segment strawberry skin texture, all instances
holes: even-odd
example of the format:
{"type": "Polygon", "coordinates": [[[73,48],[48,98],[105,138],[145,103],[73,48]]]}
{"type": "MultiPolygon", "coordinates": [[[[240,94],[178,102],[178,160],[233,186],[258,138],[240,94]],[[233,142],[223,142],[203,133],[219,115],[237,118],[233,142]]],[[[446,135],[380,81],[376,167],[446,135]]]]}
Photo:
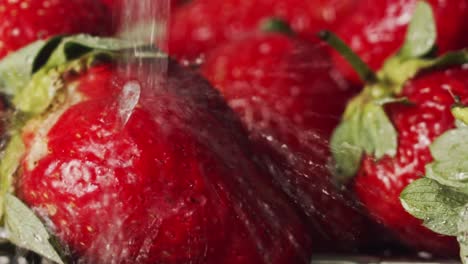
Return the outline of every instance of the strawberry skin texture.
{"type": "Polygon", "coordinates": [[[191,61],[211,50],[224,41],[238,39],[242,37],[247,33],[258,30],[262,22],[266,19],[274,17],[280,17],[290,24],[291,28],[302,37],[317,42],[315,33],[324,28],[333,28],[342,21],[355,5],[357,0],[260,0],[229,0],[225,1],[211,0],[196,0],[183,6],[174,13],[170,29],[169,44],[170,54],[180,59],[185,59],[191,61]]]}
{"type": "MultiPolygon", "coordinates": [[[[355,52],[375,71],[379,70],[387,58],[397,52],[404,40],[408,24],[418,1],[414,0],[379,0],[375,1],[365,0],[360,2],[353,14],[349,16],[347,22],[337,28],[337,35],[341,37],[351,48],[355,52]]],[[[466,33],[468,29],[468,23],[465,21],[468,16],[468,2],[465,0],[427,0],[433,9],[436,22],[437,36],[437,44],[439,53],[444,53],[448,51],[466,47],[468,46],[468,38],[466,33]]],[[[352,82],[358,84],[362,83],[356,73],[342,57],[335,52],[334,59],[338,69],[352,82]]]]}
{"type": "Polygon", "coordinates": [[[447,70],[428,73],[422,75],[408,82],[405,86],[401,96],[408,98],[412,105],[393,104],[387,108],[389,116],[398,132],[398,148],[396,157],[385,157],[377,161],[369,156],[365,157],[355,180],[355,190],[358,196],[373,217],[398,235],[403,242],[417,250],[425,250],[437,255],[446,255],[456,256],[458,252],[458,246],[455,238],[439,235],[422,226],[421,222],[407,213],[402,207],[399,197],[401,192],[407,185],[425,174],[425,165],[431,162],[432,158],[429,148],[431,142],[447,130],[454,128],[454,118],[451,113],[451,107],[455,102],[450,92],[460,97],[462,103],[468,103],[468,70],[461,68],[452,68],[447,70]]]}
{"type": "Polygon", "coordinates": [[[201,69],[204,76],[222,92],[229,104],[239,115],[256,146],[257,151],[277,182],[305,214],[310,225],[314,227],[314,241],[320,241],[315,249],[336,252],[345,248],[349,250],[366,241],[366,233],[373,228],[361,213],[350,195],[341,193],[334,185],[327,165],[330,155],[327,145],[331,132],[338,122],[347,100],[351,95],[345,84],[338,82],[341,77],[330,69],[330,61],[321,48],[303,41],[279,34],[271,33],[256,35],[222,45],[208,55],[201,69]]]}
{"type": "Polygon", "coordinates": [[[150,65],[134,67],[128,76],[119,75],[116,69],[109,65],[97,66],[69,83],[75,83],[84,99],[65,110],[46,134],[47,149],[39,158],[32,153],[38,130],[25,128],[23,137],[27,147],[27,153],[22,163],[22,172],[17,181],[18,195],[44,219],[65,245],[85,263],[291,263],[308,263],[310,244],[302,221],[280,191],[274,189],[270,181],[249,158],[248,141],[236,119],[215,91],[203,80],[171,63],[167,75],[156,74],[150,65]],[[122,123],[119,93],[126,82],[141,80],[141,96],[126,124],[122,123]],[[144,80],[150,74],[155,75],[157,86],[148,85],[144,80]]]}
{"type": "Polygon", "coordinates": [[[36,40],[49,38],[54,35],[61,34],[86,33],[96,35],[107,35],[111,34],[111,26],[110,11],[100,1],[92,0],[22,0],[18,1],[0,0],[0,58],[36,40]]]}

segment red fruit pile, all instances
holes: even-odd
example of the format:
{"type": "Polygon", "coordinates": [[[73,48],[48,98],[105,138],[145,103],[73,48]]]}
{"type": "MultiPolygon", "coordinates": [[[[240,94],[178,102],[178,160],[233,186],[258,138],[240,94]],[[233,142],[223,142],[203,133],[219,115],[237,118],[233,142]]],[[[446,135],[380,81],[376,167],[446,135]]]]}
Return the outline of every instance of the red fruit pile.
{"type": "Polygon", "coordinates": [[[468,2],[464,0],[342,0],[192,0],[188,1],[120,0],[0,0],[0,158],[0,221],[10,243],[58,263],[132,263],[267,264],[308,263],[320,254],[377,254],[381,252],[414,253],[421,250],[440,257],[454,257],[459,251],[463,260],[468,258],[468,183],[468,150],[468,50],[455,50],[468,47],[468,2]],[[114,38],[95,37],[111,35],[118,31],[136,44],[114,38]],[[167,40],[162,43],[138,43],[150,40],[167,40]],[[171,16],[167,22],[156,15],[171,16]]]}
{"type": "Polygon", "coordinates": [[[274,189],[269,180],[248,158],[251,154],[245,136],[236,121],[215,92],[202,79],[171,64],[166,75],[153,76],[152,82],[145,82],[143,78],[153,73],[150,61],[142,67],[129,65],[131,73],[119,74],[113,65],[94,67],[73,78],[63,80],[70,95],[66,100],[70,103],[43,117],[28,122],[23,130],[23,140],[26,147],[20,168],[22,172],[17,181],[18,196],[42,216],[53,223],[53,231],[77,255],[88,263],[163,263],[283,263],[287,260],[306,261],[309,249],[304,226],[279,192],[274,189]]]}
{"type": "Polygon", "coordinates": [[[427,73],[407,82],[400,96],[404,97],[411,103],[410,105],[400,104],[388,105],[388,114],[398,133],[398,147],[395,157],[386,156],[377,161],[371,156],[364,157],[361,167],[355,179],[355,192],[374,217],[396,232],[400,237],[406,243],[418,249],[429,251],[439,255],[456,255],[458,248],[455,239],[435,234],[422,226],[420,221],[408,214],[401,205],[399,198],[400,194],[408,184],[425,174],[425,166],[433,160],[429,147],[433,141],[447,131],[455,127],[455,119],[451,112],[451,108],[455,103],[455,98],[459,98],[463,104],[468,103],[468,70],[459,67],[427,73]],[[374,186],[370,190],[368,186],[374,186]]]}
{"type": "Polygon", "coordinates": [[[228,103],[239,115],[247,128],[260,156],[264,160],[276,181],[306,215],[310,225],[315,227],[314,241],[320,241],[320,247],[329,250],[333,246],[334,250],[351,250],[366,242],[371,228],[350,197],[344,198],[347,194],[342,194],[332,183],[332,176],[327,164],[330,158],[328,143],[330,134],[338,123],[339,119],[347,100],[352,94],[345,82],[333,73],[330,60],[322,48],[304,41],[279,33],[264,33],[228,43],[209,53],[201,69],[202,74],[216,87],[221,91],[228,103]],[[333,100],[323,100],[328,97],[333,100]]]}
{"type": "MultiPolygon", "coordinates": [[[[433,198],[439,194],[437,190],[429,190],[410,184],[425,176],[444,186],[450,183],[442,177],[459,177],[454,174],[450,176],[450,170],[443,172],[435,167],[439,162],[434,159],[439,139],[464,122],[452,112],[452,108],[457,107],[463,109],[468,101],[468,86],[467,69],[462,65],[466,62],[466,51],[453,52],[439,57],[434,56],[435,45],[446,42],[446,38],[436,38],[436,25],[430,5],[426,3],[418,3],[404,43],[394,55],[388,58],[376,75],[368,67],[331,35],[327,35],[328,41],[340,50],[344,57],[347,57],[367,83],[361,93],[350,101],[340,124],[332,137],[331,145],[338,174],[344,182],[353,178],[352,184],[358,197],[373,218],[387,227],[405,244],[416,250],[423,250],[439,256],[454,256],[459,250],[456,239],[459,209],[452,202],[455,198],[463,204],[468,202],[468,198],[461,194],[448,194],[448,198],[433,198]],[[431,206],[447,209],[444,213],[434,213],[431,206]],[[454,218],[449,220],[439,220],[450,211],[454,218]],[[404,189],[408,194],[401,194],[404,189]],[[429,210],[433,215],[428,216],[429,210]]],[[[449,185],[455,188],[462,188],[462,186],[449,185]]],[[[464,191],[458,189],[452,193],[464,191]]],[[[463,144],[464,138],[458,141],[463,144]]]]}
{"type": "Polygon", "coordinates": [[[316,42],[315,33],[324,28],[334,28],[344,20],[354,7],[358,1],[354,0],[268,0],[228,0],[224,1],[212,0],[194,0],[183,6],[174,13],[171,19],[170,32],[168,38],[169,53],[182,60],[195,60],[220,44],[230,40],[234,40],[256,31],[265,20],[272,18],[279,18],[287,21],[295,32],[306,39],[316,42]]]}
{"type": "MultiPolygon", "coordinates": [[[[337,28],[337,34],[374,70],[379,70],[387,58],[397,52],[404,40],[408,24],[410,21],[418,0],[361,0],[361,4],[353,11],[353,15],[342,26],[337,28]]],[[[437,51],[441,54],[451,50],[463,48],[468,46],[468,39],[465,32],[468,30],[468,23],[466,23],[466,18],[468,14],[468,2],[464,0],[454,0],[450,1],[440,0],[429,0],[428,2],[433,9],[437,32],[437,51]]],[[[344,59],[339,55],[335,53],[334,58],[338,67],[347,78],[355,83],[361,83],[354,71],[344,59]]]]}

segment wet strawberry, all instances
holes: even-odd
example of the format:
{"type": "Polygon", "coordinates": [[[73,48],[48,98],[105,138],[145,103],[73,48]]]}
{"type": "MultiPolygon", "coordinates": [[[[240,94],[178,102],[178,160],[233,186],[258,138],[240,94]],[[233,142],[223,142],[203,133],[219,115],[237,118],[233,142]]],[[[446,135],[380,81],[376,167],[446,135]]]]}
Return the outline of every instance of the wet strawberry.
{"type": "Polygon", "coordinates": [[[376,75],[336,39],[332,35],[328,35],[328,41],[349,58],[359,73],[367,82],[362,92],[350,101],[340,124],[333,134],[331,145],[334,159],[337,166],[337,177],[345,182],[351,179],[356,193],[373,218],[384,225],[398,236],[403,243],[416,250],[423,250],[439,256],[454,256],[458,249],[455,238],[436,233],[423,226],[421,221],[407,213],[400,202],[400,194],[407,185],[428,173],[426,168],[434,160],[429,148],[442,134],[456,126],[451,110],[458,98],[463,103],[468,103],[468,70],[460,65],[467,62],[465,52],[452,53],[436,58],[432,53],[436,39],[436,30],[430,5],[422,2],[416,7],[415,15],[410,24],[406,40],[397,53],[386,61],[382,69],[376,75]]]}
{"type": "Polygon", "coordinates": [[[458,249],[455,239],[436,234],[421,225],[421,221],[408,214],[401,205],[399,197],[403,189],[411,182],[425,175],[425,166],[433,160],[429,147],[433,141],[445,132],[455,127],[455,120],[451,112],[451,108],[455,103],[454,96],[459,97],[464,103],[468,103],[468,69],[454,68],[441,71],[431,72],[420,76],[407,82],[400,96],[408,99],[411,103],[410,105],[398,104],[387,106],[388,114],[398,134],[398,146],[395,157],[386,156],[377,161],[371,156],[365,156],[354,182],[357,195],[366,207],[376,219],[397,233],[403,241],[417,249],[429,251],[441,255],[456,255],[458,249]]]}
{"type": "Polygon", "coordinates": [[[305,38],[316,42],[315,33],[324,28],[333,28],[343,20],[356,4],[357,0],[336,1],[314,0],[230,0],[226,1],[210,0],[196,0],[182,7],[174,13],[170,29],[169,44],[170,53],[180,59],[194,60],[224,41],[241,38],[247,33],[257,30],[263,20],[273,17],[277,17],[287,21],[295,32],[305,38]]]}
{"type": "MultiPolygon", "coordinates": [[[[27,95],[33,91],[40,95],[41,85],[31,86],[14,98],[18,110],[34,115],[20,131],[25,148],[17,175],[17,195],[36,212],[81,263],[291,263],[309,263],[309,242],[302,221],[280,191],[274,188],[270,180],[250,159],[249,143],[239,123],[216,91],[198,76],[186,71],[170,61],[166,72],[157,71],[155,67],[168,60],[155,52],[153,59],[127,63],[119,69],[114,62],[102,62],[95,53],[80,54],[80,59],[53,66],[47,64],[31,78],[45,82],[52,77],[56,95],[50,103],[42,98],[31,105],[27,95]]],[[[85,44],[71,38],[68,45],[59,45],[56,52],[64,52],[75,59],[78,55],[73,51],[62,47],[85,44]]]]}
{"type": "Polygon", "coordinates": [[[328,140],[351,93],[338,74],[331,69],[329,59],[322,48],[290,36],[278,33],[265,33],[226,43],[209,53],[201,69],[202,74],[216,87],[220,90],[232,108],[238,113],[256,145],[258,151],[278,183],[307,216],[308,221],[315,229],[314,237],[323,249],[336,252],[344,248],[349,250],[362,243],[367,230],[371,229],[350,196],[342,193],[333,185],[327,164],[329,159],[328,140]]]}
{"type": "MultiPolygon", "coordinates": [[[[374,70],[380,69],[387,58],[397,52],[405,37],[405,33],[418,0],[388,0],[368,1],[364,0],[358,6],[346,23],[337,29],[337,34],[374,70]]],[[[468,23],[465,22],[468,15],[468,2],[464,0],[454,0],[450,1],[440,0],[429,0],[428,3],[433,7],[437,28],[438,37],[437,40],[437,46],[439,53],[444,53],[451,50],[468,46],[468,40],[465,33],[468,29],[468,23]]],[[[361,83],[354,71],[345,60],[335,53],[335,61],[338,67],[348,79],[356,83],[361,83]]]]}
{"type": "Polygon", "coordinates": [[[111,25],[110,12],[100,1],[90,0],[31,0],[27,1],[23,0],[18,1],[0,0],[0,57],[4,57],[5,55],[39,39],[45,39],[58,34],[86,33],[96,35],[106,35],[111,34],[111,25]]]}

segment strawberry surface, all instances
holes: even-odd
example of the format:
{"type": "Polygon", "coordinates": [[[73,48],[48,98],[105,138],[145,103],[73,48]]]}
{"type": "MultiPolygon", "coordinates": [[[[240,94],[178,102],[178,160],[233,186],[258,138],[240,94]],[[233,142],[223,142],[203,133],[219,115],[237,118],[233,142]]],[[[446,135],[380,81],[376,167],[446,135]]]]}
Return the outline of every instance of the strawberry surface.
{"type": "Polygon", "coordinates": [[[338,74],[331,69],[329,58],[321,47],[286,35],[275,33],[255,35],[221,45],[207,56],[201,71],[222,93],[232,108],[238,113],[256,145],[257,151],[277,182],[306,215],[310,225],[314,227],[314,236],[324,250],[351,250],[365,241],[366,233],[372,229],[350,195],[342,193],[334,185],[327,165],[330,155],[328,148],[328,141],[333,128],[338,124],[340,115],[351,93],[338,74]]]}
{"type": "Polygon", "coordinates": [[[44,39],[59,34],[87,33],[95,35],[106,35],[111,34],[111,26],[110,11],[100,1],[90,0],[56,0],[52,1],[48,0],[23,0],[19,1],[1,0],[0,3],[0,57],[3,57],[12,51],[14,51],[38,39],[44,39]]]}
{"type": "Polygon", "coordinates": [[[18,195],[42,217],[57,236],[79,259],[81,263],[308,263],[310,244],[302,221],[280,191],[276,190],[269,179],[250,159],[249,143],[236,119],[215,90],[199,77],[170,62],[167,74],[155,73],[151,62],[129,65],[124,72],[109,64],[96,66],[79,75],[65,74],[66,90],[64,104],[41,118],[29,121],[23,130],[23,137],[26,147],[17,184],[18,195]]]}
{"type": "Polygon", "coordinates": [[[356,0],[335,1],[315,0],[232,0],[225,1],[208,0],[196,0],[185,5],[175,12],[172,18],[168,45],[170,53],[180,59],[194,60],[212,49],[224,41],[241,38],[247,33],[258,30],[262,22],[266,19],[274,17],[280,18],[288,22],[294,31],[306,39],[316,41],[315,33],[324,28],[334,28],[337,24],[341,23],[356,4],[356,0]]]}
{"type": "MultiPolygon", "coordinates": [[[[406,35],[397,52],[383,62],[383,66],[376,74],[364,62],[331,33],[325,32],[320,36],[346,57],[366,83],[362,91],[350,101],[343,115],[341,122],[334,132],[330,144],[335,166],[335,176],[343,183],[353,179],[355,192],[374,219],[383,224],[397,235],[402,243],[415,250],[422,250],[438,256],[455,256],[458,249],[455,237],[449,232],[442,233],[426,221],[420,221],[421,217],[409,215],[404,208],[413,208],[406,205],[404,198],[400,200],[402,192],[408,185],[412,185],[431,171],[433,145],[444,133],[455,128],[455,119],[451,107],[467,104],[468,86],[467,69],[463,65],[466,61],[466,51],[453,52],[437,57],[434,52],[436,45],[446,38],[437,26],[437,18],[441,10],[433,7],[434,3],[421,1],[416,4],[406,35]]],[[[430,196],[436,200],[437,191],[432,190],[418,200],[422,205],[430,196]]],[[[424,193],[423,189],[412,189],[416,192],[424,193]]],[[[446,223],[441,222],[437,225],[442,228],[446,223]]],[[[446,201],[440,201],[440,209],[446,201]]],[[[391,11],[398,13],[397,7],[391,11]]]]}
{"type": "MultiPolygon", "coordinates": [[[[416,0],[386,0],[370,1],[364,0],[359,3],[347,22],[337,28],[337,34],[374,70],[380,69],[385,59],[397,52],[403,42],[408,24],[418,1],[416,0]]],[[[468,2],[464,0],[453,0],[449,1],[441,0],[428,0],[427,2],[432,6],[435,18],[438,38],[437,39],[438,52],[441,53],[468,46],[468,40],[466,34],[468,28],[468,24],[465,19],[468,15],[468,2]]],[[[334,60],[339,70],[350,80],[357,84],[362,83],[354,71],[344,59],[339,54],[334,54],[334,60]]]]}
{"type": "Polygon", "coordinates": [[[449,69],[422,74],[405,85],[401,95],[409,100],[409,104],[395,104],[387,106],[388,114],[398,132],[398,145],[396,157],[385,157],[377,161],[370,156],[365,157],[355,180],[355,190],[361,200],[374,218],[383,223],[397,234],[407,244],[417,249],[431,252],[437,255],[456,255],[458,248],[455,238],[437,234],[427,229],[421,225],[421,221],[408,214],[402,207],[399,197],[402,190],[411,182],[425,175],[425,166],[433,160],[429,147],[432,142],[443,133],[455,127],[454,118],[451,112],[451,108],[455,103],[454,97],[458,97],[463,105],[468,103],[468,70],[462,66],[449,69]]]}

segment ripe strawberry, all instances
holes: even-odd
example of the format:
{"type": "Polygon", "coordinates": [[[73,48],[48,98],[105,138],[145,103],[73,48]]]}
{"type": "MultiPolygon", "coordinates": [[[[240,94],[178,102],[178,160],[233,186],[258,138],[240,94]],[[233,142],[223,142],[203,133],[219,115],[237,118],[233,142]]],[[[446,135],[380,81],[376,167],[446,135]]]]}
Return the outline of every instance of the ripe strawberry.
{"type": "Polygon", "coordinates": [[[57,0],[53,1],[45,0],[14,1],[6,0],[0,0],[0,14],[1,18],[0,27],[0,58],[34,41],[41,39],[46,39],[54,35],[61,34],[86,33],[96,35],[106,35],[111,34],[111,25],[110,12],[103,4],[98,1],[92,0],[57,0]]]}
{"type": "Polygon", "coordinates": [[[395,156],[386,156],[381,159],[377,160],[372,156],[366,155],[363,160],[355,179],[355,190],[359,198],[374,217],[399,235],[402,240],[417,249],[430,251],[436,254],[447,255],[455,255],[457,251],[456,240],[445,236],[435,234],[421,225],[421,221],[416,219],[407,213],[401,205],[399,198],[401,192],[409,183],[425,175],[425,166],[433,160],[429,147],[433,141],[443,133],[455,127],[455,121],[450,108],[455,104],[454,95],[460,98],[464,103],[468,103],[468,70],[460,67],[443,70],[430,72],[419,76],[407,82],[399,96],[407,99],[411,104],[396,104],[387,106],[387,113],[398,134],[398,148],[395,156]]]}
{"type": "Polygon", "coordinates": [[[256,31],[263,20],[273,17],[282,18],[290,24],[293,30],[306,39],[316,41],[315,34],[318,30],[325,28],[333,28],[342,21],[355,5],[357,0],[260,0],[229,0],[225,1],[211,0],[196,0],[182,7],[173,14],[168,46],[170,54],[180,59],[194,60],[224,41],[236,39],[252,31],[256,31]]]}
{"type": "Polygon", "coordinates": [[[224,44],[208,54],[200,72],[216,87],[220,90],[232,108],[238,113],[256,145],[256,147],[278,183],[307,216],[310,224],[315,227],[315,241],[319,241],[322,249],[335,251],[354,248],[359,244],[370,227],[352,202],[352,198],[340,192],[332,183],[327,164],[330,155],[327,143],[347,100],[351,94],[345,83],[340,82],[340,76],[331,70],[329,59],[322,48],[296,38],[277,33],[258,34],[224,44]]]}
{"type": "MultiPolygon", "coordinates": [[[[360,76],[368,76],[368,82],[363,91],[349,103],[341,123],[334,133],[331,144],[338,175],[347,180],[354,176],[353,183],[356,193],[373,218],[382,223],[397,235],[401,241],[415,249],[428,251],[437,255],[454,255],[457,250],[457,244],[454,238],[437,234],[423,226],[421,221],[408,214],[403,208],[400,202],[400,193],[410,183],[422,177],[426,173],[425,168],[433,159],[429,148],[433,141],[446,131],[455,127],[455,122],[450,109],[455,103],[455,98],[459,98],[463,104],[468,102],[468,69],[459,65],[467,62],[463,53],[452,53],[440,58],[432,58],[431,53],[436,40],[436,31],[430,6],[426,3],[421,2],[416,9],[415,16],[410,24],[406,41],[398,53],[387,61],[382,69],[375,75],[368,69],[360,72],[360,76]],[[427,30],[422,30],[419,26],[423,26],[427,30]]],[[[331,37],[330,43],[340,43],[331,37]]],[[[356,62],[358,57],[351,60],[356,62]]]]}
{"type": "MultiPolygon", "coordinates": [[[[356,8],[346,22],[342,26],[338,27],[336,32],[351,48],[356,53],[374,70],[380,69],[387,58],[397,52],[404,39],[407,27],[418,0],[381,0],[375,1],[363,0],[356,8]]],[[[468,2],[465,0],[428,0],[434,11],[438,34],[437,45],[439,53],[444,53],[448,51],[468,46],[468,40],[465,33],[468,29],[468,23],[465,22],[468,15],[468,2]]],[[[336,66],[349,80],[357,84],[362,83],[354,71],[344,59],[336,53],[334,57],[336,66]]]]}
{"type": "MultiPolygon", "coordinates": [[[[44,87],[31,85],[18,93],[13,101],[18,110],[33,116],[20,131],[25,147],[17,174],[16,187],[18,196],[43,218],[59,239],[86,263],[309,263],[309,243],[304,225],[281,193],[273,187],[271,181],[250,159],[249,143],[240,125],[216,91],[197,75],[186,71],[169,60],[167,73],[155,71],[155,67],[168,61],[159,54],[150,60],[140,59],[117,68],[115,63],[98,60],[110,51],[114,58],[119,55],[111,50],[100,54],[92,53],[92,48],[70,49],[71,45],[90,47],[87,38],[64,39],[51,56],[65,52],[67,58],[78,58],[65,64],[51,60],[32,76],[33,83],[47,83],[44,87]],[[30,94],[41,95],[42,88],[52,91],[47,79],[52,77],[56,95],[51,100],[37,99],[31,103],[30,94]]],[[[101,53],[105,47],[102,41],[96,42],[101,53]]],[[[115,42],[109,47],[116,48],[115,42]]]]}

